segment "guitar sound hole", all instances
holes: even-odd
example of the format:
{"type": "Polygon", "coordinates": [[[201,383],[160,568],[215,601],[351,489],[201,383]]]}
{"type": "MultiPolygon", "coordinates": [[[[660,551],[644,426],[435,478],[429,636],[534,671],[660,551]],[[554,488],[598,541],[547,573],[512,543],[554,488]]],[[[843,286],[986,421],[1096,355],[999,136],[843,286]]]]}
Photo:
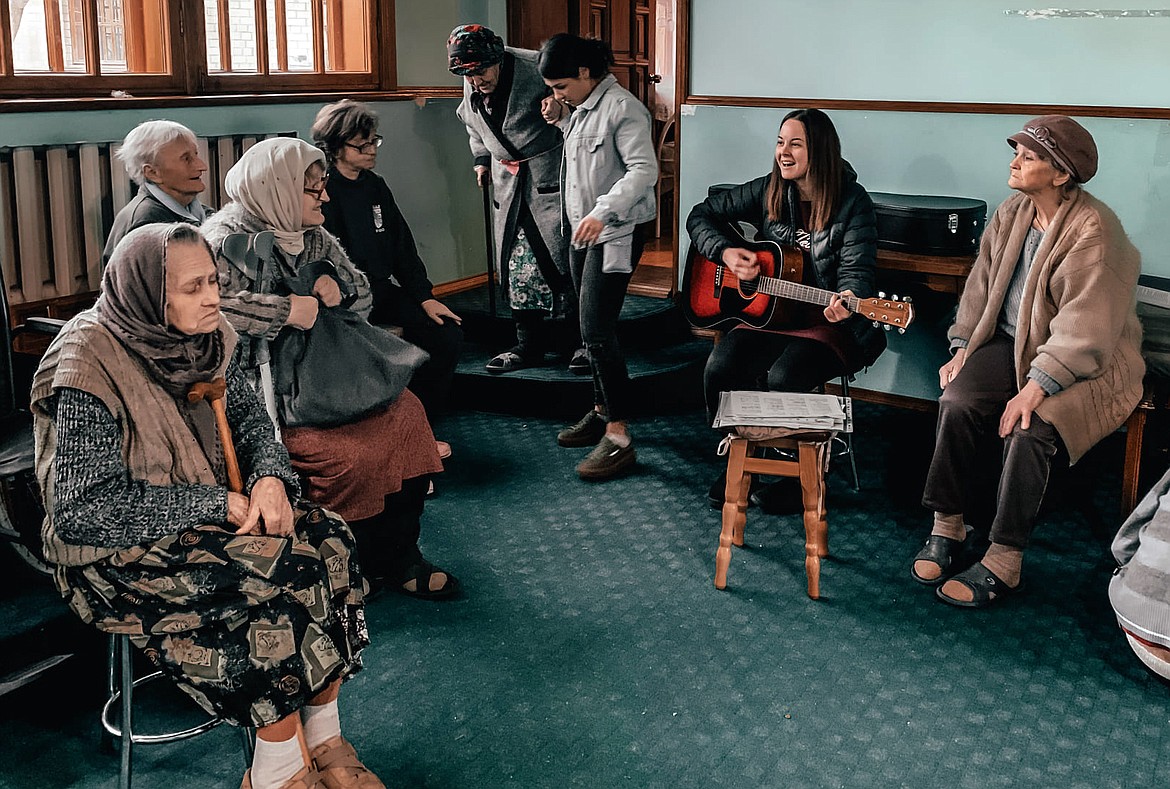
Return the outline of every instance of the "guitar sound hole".
{"type": "Polygon", "coordinates": [[[751,297],[755,295],[758,289],[758,280],[744,281],[739,281],[739,289],[745,297],[751,297]]]}

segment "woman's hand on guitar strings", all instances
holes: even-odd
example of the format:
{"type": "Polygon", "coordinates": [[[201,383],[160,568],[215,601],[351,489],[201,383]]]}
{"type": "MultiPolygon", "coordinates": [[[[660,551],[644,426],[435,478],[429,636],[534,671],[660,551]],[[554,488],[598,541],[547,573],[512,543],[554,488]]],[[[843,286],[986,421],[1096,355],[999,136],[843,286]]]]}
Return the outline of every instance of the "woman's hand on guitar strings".
{"type": "Polygon", "coordinates": [[[834,294],[830,301],[829,305],[824,309],[823,313],[826,319],[831,323],[835,323],[840,322],[848,318],[852,314],[846,305],[845,299],[854,297],[852,290],[846,290],[838,294],[834,294]]]}
{"type": "Polygon", "coordinates": [[[739,281],[754,281],[760,274],[760,267],[756,253],[748,249],[732,247],[724,250],[721,257],[723,262],[732,272],[739,281]]]}

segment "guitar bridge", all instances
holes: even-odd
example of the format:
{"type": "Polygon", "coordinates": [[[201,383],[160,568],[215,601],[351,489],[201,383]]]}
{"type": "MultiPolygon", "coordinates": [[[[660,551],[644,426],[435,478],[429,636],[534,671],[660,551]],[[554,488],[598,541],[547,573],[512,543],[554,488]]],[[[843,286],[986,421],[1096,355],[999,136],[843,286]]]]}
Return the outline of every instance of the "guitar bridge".
{"type": "Polygon", "coordinates": [[[721,292],[724,269],[724,265],[718,265],[715,269],[712,297],[715,298],[719,298],[721,292]]]}

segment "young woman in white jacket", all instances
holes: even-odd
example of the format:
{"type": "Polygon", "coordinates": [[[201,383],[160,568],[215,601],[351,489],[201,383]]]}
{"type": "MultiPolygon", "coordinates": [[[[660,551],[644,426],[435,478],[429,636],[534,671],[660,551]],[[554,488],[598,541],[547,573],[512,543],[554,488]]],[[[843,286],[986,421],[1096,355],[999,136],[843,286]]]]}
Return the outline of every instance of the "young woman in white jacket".
{"type": "Polygon", "coordinates": [[[619,85],[609,70],[614,58],[606,42],[559,33],[541,47],[538,69],[557,100],[573,110],[566,115],[546,109],[545,121],[558,123],[564,134],[562,189],[566,233],[571,234],[570,271],[578,294],[582,337],[589,353],[594,384],[595,408],[574,425],[558,433],[558,444],[568,447],[596,446],[576,468],[581,479],[608,479],[634,464],[636,456],[627,427],[630,382],[625,360],[616,338],[616,327],[628,284],[645,245],[637,226],[653,219],[656,213],[654,189],[658,176],[649,111],[636,97],[619,85]]]}

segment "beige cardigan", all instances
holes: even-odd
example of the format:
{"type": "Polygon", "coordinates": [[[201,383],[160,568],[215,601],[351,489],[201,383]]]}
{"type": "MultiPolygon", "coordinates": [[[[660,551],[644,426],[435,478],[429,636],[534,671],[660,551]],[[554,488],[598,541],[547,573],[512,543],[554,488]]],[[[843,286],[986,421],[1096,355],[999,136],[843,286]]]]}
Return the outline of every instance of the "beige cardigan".
{"type": "MultiPolygon", "coordinates": [[[[1034,366],[1062,385],[1062,391],[1045,399],[1035,413],[1056,427],[1074,464],[1098,441],[1122,425],[1141,398],[1145,365],[1140,354],[1141,330],[1135,310],[1135,289],[1141,266],[1139,253],[1129,240],[1113,211],[1091,195],[1078,189],[1061,206],[1050,223],[1030,269],[1022,297],[1014,348],[1016,379],[1021,389],[1034,366]]],[[[992,338],[1017,261],[1036,212],[1031,200],[1018,193],[999,205],[983,235],[978,258],[967,282],[949,338],[967,339],[969,353],[992,338]]]]}
{"type": "MultiPolygon", "coordinates": [[[[42,530],[46,559],[55,564],[69,566],[86,565],[119,553],[118,549],[71,545],[61,540],[53,526],[55,465],[57,439],[55,423],[46,404],[62,386],[80,389],[100,398],[123,429],[123,459],[133,478],[154,485],[191,484],[218,485],[212,464],[181,415],[173,397],[152,380],[143,367],[96,318],[92,310],[86,310],[68,322],[49,347],[34,377],[31,398],[34,426],[36,474],[47,510],[42,530]]],[[[219,330],[224,334],[225,358],[218,374],[223,375],[236,344],[236,334],[222,317],[219,330]]],[[[121,550],[127,556],[144,552],[142,546],[121,550]]]]}

